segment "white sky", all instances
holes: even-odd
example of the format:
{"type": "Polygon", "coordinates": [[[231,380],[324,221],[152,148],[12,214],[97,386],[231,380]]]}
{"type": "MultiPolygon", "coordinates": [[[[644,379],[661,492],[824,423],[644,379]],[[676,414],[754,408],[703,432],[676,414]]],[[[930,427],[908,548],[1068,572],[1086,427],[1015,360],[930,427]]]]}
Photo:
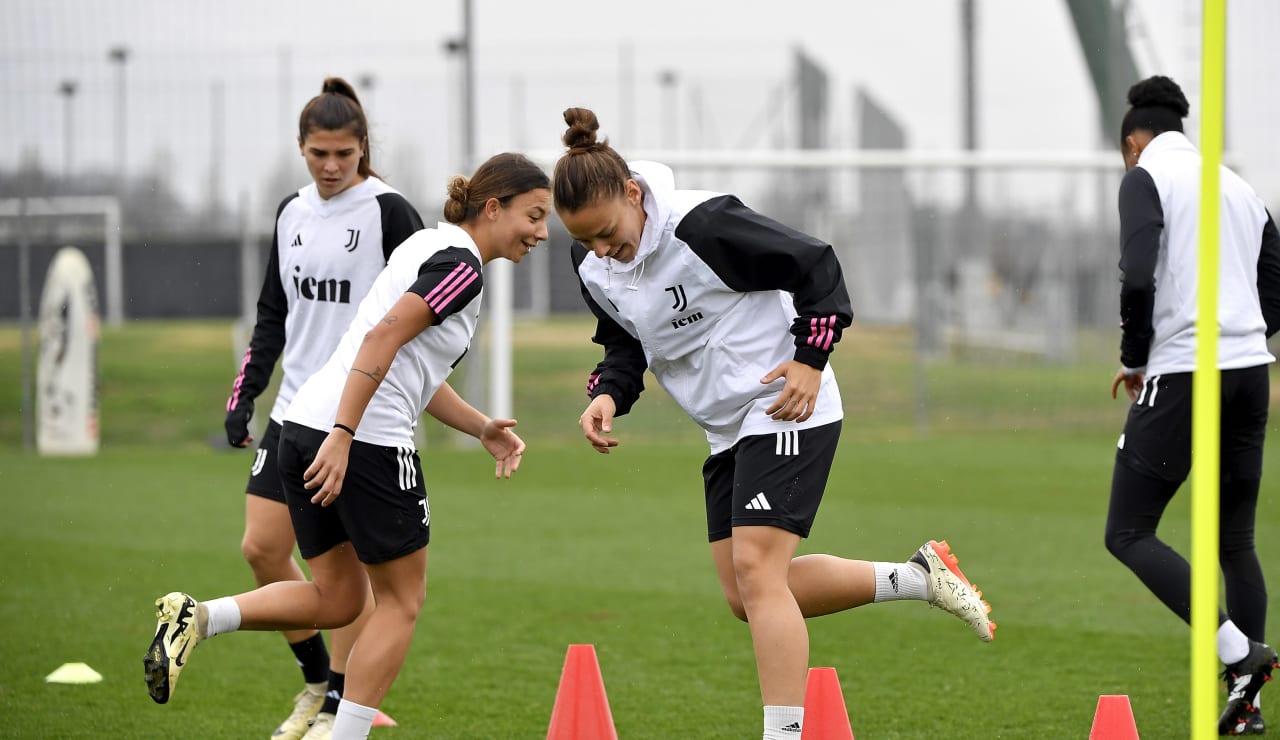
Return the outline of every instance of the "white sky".
{"type": "MultiPolygon", "coordinates": [[[[121,155],[115,141],[115,69],[106,60],[108,47],[122,43],[132,50],[127,72],[128,171],[164,173],[189,203],[216,189],[224,200],[274,204],[283,193],[266,179],[276,169],[292,187],[307,182],[293,143],[297,113],[326,75],[373,76],[374,87],[360,90],[373,124],[376,166],[403,188],[435,195],[460,164],[457,67],[442,50],[445,40],[460,33],[462,0],[361,0],[172,2],[167,0],[6,0],[0,7],[0,166],[11,170],[23,154],[34,152],[54,172],[68,164],[66,101],[57,91],[60,80],[75,79],[80,88],[71,102],[71,172],[114,170],[121,155]]],[[[676,144],[717,148],[772,145],[780,114],[773,94],[789,78],[791,50],[800,46],[831,74],[832,143],[852,145],[852,91],[860,85],[902,120],[912,148],[945,149],[961,146],[958,0],[790,0],[646,0],[642,3],[474,0],[477,59],[478,151],[483,155],[505,149],[557,148],[561,110],[571,105],[593,107],[618,149],[676,144]],[[673,114],[656,79],[664,68],[679,75],[673,114]]],[[[1099,141],[1094,92],[1063,0],[978,0],[979,143],[987,149],[1112,149],[1111,140],[1099,141]]],[[[1245,175],[1274,207],[1280,203],[1280,148],[1273,143],[1280,107],[1280,1],[1232,0],[1229,24],[1227,143],[1245,175]]],[[[1134,42],[1142,75],[1163,72],[1182,82],[1198,111],[1199,0],[1132,0],[1140,26],[1134,42]]]]}

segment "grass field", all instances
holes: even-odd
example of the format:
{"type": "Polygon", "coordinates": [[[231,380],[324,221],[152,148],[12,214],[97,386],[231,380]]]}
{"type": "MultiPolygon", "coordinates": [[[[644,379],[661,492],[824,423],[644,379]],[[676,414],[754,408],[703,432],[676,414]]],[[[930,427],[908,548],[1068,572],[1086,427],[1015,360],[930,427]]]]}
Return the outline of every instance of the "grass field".
{"type": "MultiPolygon", "coordinates": [[[[914,602],[878,605],[811,621],[812,665],[836,666],[858,738],[1081,738],[1087,736],[1098,694],[1129,694],[1142,738],[1187,738],[1187,632],[1101,545],[1112,453],[1125,408],[1106,394],[1113,366],[1103,340],[1072,366],[1046,366],[1012,357],[933,361],[925,368],[928,424],[919,424],[909,334],[860,328],[848,332],[835,359],[847,411],[846,434],[808,551],[875,559],[903,559],[928,538],[947,538],[992,603],[1000,627],[994,644],[979,643],[957,619],[914,602]]],[[[447,433],[429,428],[422,454],[433,514],[427,602],[406,667],[383,706],[402,726],[373,732],[375,738],[531,738],[544,737],[567,644],[595,643],[620,738],[758,738],[759,700],[748,634],[722,604],[705,543],[699,466],[706,450],[698,432],[655,387],[616,428],[624,446],[605,458],[578,441],[583,379],[597,354],[581,320],[518,327],[516,409],[530,450],[515,480],[495,482],[484,453],[455,447],[447,433]]],[[[22,453],[17,331],[0,328],[0,468],[5,513],[0,522],[0,588],[0,737],[266,737],[287,711],[300,676],[281,637],[249,633],[219,637],[198,649],[171,704],[157,707],[146,697],[139,661],[154,628],[152,600],[175,588],[206,598],[251,588],[251,577],[239,554],[245,475],[252,454],[222,449],[221,412],[238,350],[225,323],[135,324],[105,334],[101,347],[103,452],[91,459],[45,459],[22,453]],[[104,675],[103,683],[83,686],[46,685],[43,677],[64,662],[84,661],[104,675]]],[[[1276,574],[1280,497],[1274,475],[1264,482],[1258,529],[1263,565],[1276,574]]],[[[1162,533],[1176,548],[1188,545],[1186,495],[1172,504],[1162,533]]]]}

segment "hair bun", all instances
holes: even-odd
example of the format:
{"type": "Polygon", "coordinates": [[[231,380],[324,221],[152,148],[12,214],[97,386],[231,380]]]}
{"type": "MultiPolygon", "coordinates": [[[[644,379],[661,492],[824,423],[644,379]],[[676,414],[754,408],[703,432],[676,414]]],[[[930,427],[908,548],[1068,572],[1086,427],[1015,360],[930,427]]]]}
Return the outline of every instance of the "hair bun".
{"type": "Polygon", "coordinates": [[[458,224],[463,222],[467,216],[470,193],[470,184],[467,177],[460,175],[455,175],[449,181],[447,187],[447,197],[443,211],[447,222],[458,224]]]}
{"type": "Polygon", "coordinates": [[[1145,107],[1158,107],[1167,109],[1172,111],[1182,118],[1186,117],[1190,110],[1190,106],[1185,95],[1180,87],[1173,80],[1166,76],[1154,76],[1141,81],[1130,88],[1128,92],[1128,101],[1131,106],[1136,108],[1145,107]]]}
{"type": "Polygon", "coordinates": [[[596,133],[599,128],[599,122],[594,112],[585,108],[569,108],[563,112],[564,122],[570,126],[562,138],[563,143],[571,149],[589,148],[597,143],[596,133]]]}

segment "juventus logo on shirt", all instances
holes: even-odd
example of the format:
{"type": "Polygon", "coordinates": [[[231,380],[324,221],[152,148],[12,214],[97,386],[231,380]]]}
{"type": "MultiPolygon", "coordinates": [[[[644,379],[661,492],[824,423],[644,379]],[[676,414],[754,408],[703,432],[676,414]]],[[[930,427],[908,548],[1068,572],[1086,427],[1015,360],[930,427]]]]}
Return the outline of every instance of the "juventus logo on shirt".
{"type": "Polygon", "coordinates": [[[673,293],[674,301],[671,308],[677,312],[682,312],[688,307],[686,294],[682,284],[677,285],[665,288],[664,291],[673,293]]]}
{"type": "Polygon", "coordinates": [[[344,249],[349,252],[354,252],[358,245],[360,235],[360,231],[357,229],[347,229],[349,236],[348,242],[344,245],[344,249]]]}

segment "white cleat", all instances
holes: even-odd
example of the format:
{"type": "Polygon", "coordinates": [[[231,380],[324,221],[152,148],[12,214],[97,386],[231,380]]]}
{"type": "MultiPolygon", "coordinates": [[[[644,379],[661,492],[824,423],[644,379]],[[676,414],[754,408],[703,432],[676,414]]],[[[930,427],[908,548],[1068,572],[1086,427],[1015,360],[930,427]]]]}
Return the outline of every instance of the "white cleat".
{"type": "Polygon", "coordinates": [[[920,547],[910,560],[924,569],[928,580],[929,604],[947,611],[964,620],[978,637],[984,641],[992,641],[997,625],[989,619],[990,605],[982,599],[982,594],[959,570],[957,557],[953,554],[945,540],[940,542],[931,540],[920,547]]]}
{"type": "Polygon", "coordinates": [[[305,687],[294,699],[294,709],[290,716],[272,733],[271,740],[300,740],[305,737],[310,737],[309,732],[324,702],[325,696],[323,692],[316,693],[305,687]]]}
{"type": "Polygon", "coordinates": [[[335,715],[325,712],[321,712],[315,716],[314,722],[302,740],[331,740],[332,736],[335,719],[335,715]]]}

